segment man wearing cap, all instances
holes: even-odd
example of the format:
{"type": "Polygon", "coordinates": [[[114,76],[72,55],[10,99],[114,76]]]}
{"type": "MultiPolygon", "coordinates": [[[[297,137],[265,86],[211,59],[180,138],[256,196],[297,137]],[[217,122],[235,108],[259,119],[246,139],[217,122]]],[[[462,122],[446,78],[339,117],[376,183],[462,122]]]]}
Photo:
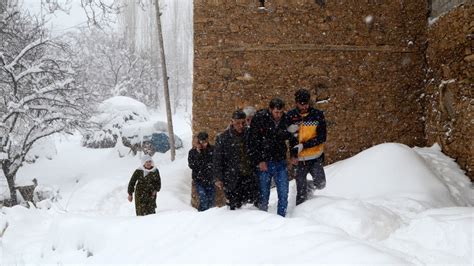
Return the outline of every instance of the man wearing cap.
{"type": "Polygon", "coordinates": [[[249,153],[248,144],[248,129],[246,126],[246,116],[244,112],[239,109],[232,114],[231,125],[223,132],[216,137],[216,142],[214,152],[214,175],[216,180],[216,185],[224,188],[224,192],[231,210],[241,207],[248,197],[249,192],[248,187],[252,180],[256,180],[249,153]]]}
{"type": "Polygon", "coordinates": [[[287,154],[288,148],[286,141],[290,139],[291,135],[287,130],[289,125],[284,110],[285,105],[284,101],[278,98],[273,98],[269,104],[269,108],[258,111],[254,117],[250,129],[250,146],[255,164],[257,165],[257,171],[259,179],[259,209],[267,211],[269,201],[272,177],[276,185],[278,197],[278,204],[277,213],[281,216],[285,217],[287,211],[289,186],[287,170],[287,154]]]}
{"type": "Polygon", "coordinates": [[[308,185],[306,177],[308,173],[312,175],[313,184],[316,189],[323,189],[326,184],[326,180],[323,166],[324,160],[324,143],[326,140],[326,123],[323,112],[312,107],[310,103],[310,93],[305,89],[301,89],[295,92],[295,101],[296,107],[288,112],[288,118],[291,125],[287,130],[295,135],[290,144],[293,148],[291,152],[292,162],[296,167],[296,180],[297,188],[296,205],[303,203],[308,197],[308,185]]]}
{"type": "Polygon", "coordinates": [[[214,205],[215,195],[215,191],[213,173],[213,154],[214,148],[208,141],[208,133],[203,131],[198,133],[193,142],[193,148],[189,151],[188,158],[188,165],[192,170],[192,179],[199,197],[199,204],[198,211],[204,211],[210,208],[214,205]]]}

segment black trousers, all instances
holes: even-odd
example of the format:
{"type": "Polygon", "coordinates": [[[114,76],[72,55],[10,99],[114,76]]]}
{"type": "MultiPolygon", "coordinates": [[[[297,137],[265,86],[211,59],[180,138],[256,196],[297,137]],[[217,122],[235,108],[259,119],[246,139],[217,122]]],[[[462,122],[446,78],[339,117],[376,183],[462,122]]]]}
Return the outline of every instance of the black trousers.
{"type": "Polygon", "coordinates": [[[324,160],[324,154],[318,158],[312,160],[304,161],[300,161],[296,167],[296,182],[297,188],[296,205],[303,203],[308,197],[308,183],[307,178],[308,172],[312,177],[312,181],[315,189],[323,189],[326,184],[326,179],[324,170],[323,166],[324,160]]]}
{"type": "Polygon", "coordinates": [[[253,202],[257,200],[258,192],[258,187],[256,176],[252,175],[248,176],[249,175],[239,175],[236,179],[231,182],[224,183],[224,192],[228,202],[227,203],[232,211],[233,210],[240,207],[244,204],[248,202],[253,202]]]}

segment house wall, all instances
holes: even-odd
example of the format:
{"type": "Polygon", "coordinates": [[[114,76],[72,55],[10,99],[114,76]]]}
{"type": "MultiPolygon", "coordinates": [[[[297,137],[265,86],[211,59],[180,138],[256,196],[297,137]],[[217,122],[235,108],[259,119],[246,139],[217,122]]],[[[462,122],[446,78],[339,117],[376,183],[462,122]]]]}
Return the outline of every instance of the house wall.
{"type": "Polygon", "coordinates": [[[469,3],[472,4],[473,0],[430,0],[430,17],[437,17],[442,14],[453,9],[461,4],[465,3],[469,3]]]}
{"type": "Polygon", "coordinates": [[[346,158],[374,145],[385,142],[399,142],[412,146],[425,144],[422,100],[426,41],[427,2],[419,0],[401,1],[379,1],[371,0],[359,1],[265,0],[265,10],[258,9],[260,0],[194,0],[194,46],[193,121],[193,131],[207,130],[212,137],[227,127],[232,112],[237,108],[253,105],[262,108],[266,107],[270,99],[277,96],[285,100],[289,109],[293,106],[293,93],[300,87],[306,87],[318,101],[314,106],[325,111],[328,122],[328,139],[326,147],[327,163],[346,158]]]}
{"type": "Polygon", "coordinates": [[[465,4],[454,9],[442,16],[428,28],[428,48],[426,52],[427,61],[429,68],[426,89],[426,132],[428,144],[439,143],[446,154],[455,159],[473,181],[474,179],[474,58],[473,52],[474,46],[474,6],[465,4]]]}

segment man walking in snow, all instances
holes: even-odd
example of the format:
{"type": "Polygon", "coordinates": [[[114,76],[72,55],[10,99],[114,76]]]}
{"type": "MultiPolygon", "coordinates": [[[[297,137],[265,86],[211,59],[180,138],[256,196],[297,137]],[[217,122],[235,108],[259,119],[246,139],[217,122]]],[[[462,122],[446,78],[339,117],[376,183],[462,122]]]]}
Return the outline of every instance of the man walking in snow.
{"type": "Polygon", "coordinates": [[[287,170],[287,160],[286,162],[288,148],[286,141],[290,139],[291,135],[287,130],[288,122],[284,110],[285,103],[280,98],[275,98],[270,101],[268,109],[261,109],[254,117],[250,129],[250,146],[254,161],[257,165],[257,169],[259,180],[259,209],[267,211],[268,207],[272,178],[274,178],[277,190],[278,198],[278,214],[284,217],[286,214],[288,202],[288,196],[289,184],[287,170]]]}
{"type": "Polygon", "coordinates": [[[188,158],[188,165],[192,170],[192,179],[199,197],[199,204],[198,211],[204,211],[210,208],[214,205],[215,195],[214,179],[212,171],[213,169],[213,162],[212,164],[214,148],[208,141],[208,136],[207,132],[199,132],[194,141],[193,142],[193,148],[189,151],[188,158]]]}
{"type": "Polygon", "coordinates": [[[249,186],[256,181],[254,170],[249,153],[248,144],[248,129],[246,125],[246,114],[241,110],[237,110],[232,115],[231,125],[222,133],[217,136],[214,151],[214,175],[216,180],[216,186],[224,188],[224,192],[231,210],[235,210],[236,208],[240,208],[249,197],[249,186]]]}
{"type": "Polygon", "coordinates": [[[292,162],[296,167],[296,180],[297,188],[296,205],[303,203],[308,197],[308,191],[307,174],[310,173],[313,179],[313,184],[316,189],[323,189],[326,184],[325,172],[323,167],[324,159],[324,143],[326,140],[326,123],[323,112],[312,107],[310,103],[310,93],[304,89],[300,89],[295,94],[295,108],[288,112],[288,118],[291,125],[288,130],[294,134],[295,138],[292,138],[291,145],[293,148],[291,153],[292,157],[292,162]]]}

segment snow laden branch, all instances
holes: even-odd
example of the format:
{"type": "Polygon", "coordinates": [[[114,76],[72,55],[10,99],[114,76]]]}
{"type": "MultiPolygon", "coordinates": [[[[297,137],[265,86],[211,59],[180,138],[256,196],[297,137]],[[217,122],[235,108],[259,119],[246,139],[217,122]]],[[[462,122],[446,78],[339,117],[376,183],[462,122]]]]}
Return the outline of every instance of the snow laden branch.
{"type": "Polygon", "coordinates": [[[5,23],[8,32],[12,32],[15,34],[0,35],[1,39],[6,41],[0,42],[0,90],[1,94],[0,107],[0,162],[10,190],[12,205],[16,204],[15,179],[16,173],[24,162],[27,155],[36,142],[55,133],[72,130],[82,124],[85,120],[84,107],[84,93],[76,86],[75,74],[72,70],[72,63],[64,58],[70,58],[65,44],[45,38],[45,33],[41,26],[36,25],[34,20],[22,17],[19,13],[17,18],[13,18],[5,23]]]}
{"type": "Polygon", "coordinates": [[[21,50],[19,54],[15,56],[11,62],[3,66],[3,67],[7,72],[12,73],[14,72],[14,68],[18,65],[20,60],[29,52],[42,45],[47,43],[47,40],[38,39],[29,44],[21,50]]]}

